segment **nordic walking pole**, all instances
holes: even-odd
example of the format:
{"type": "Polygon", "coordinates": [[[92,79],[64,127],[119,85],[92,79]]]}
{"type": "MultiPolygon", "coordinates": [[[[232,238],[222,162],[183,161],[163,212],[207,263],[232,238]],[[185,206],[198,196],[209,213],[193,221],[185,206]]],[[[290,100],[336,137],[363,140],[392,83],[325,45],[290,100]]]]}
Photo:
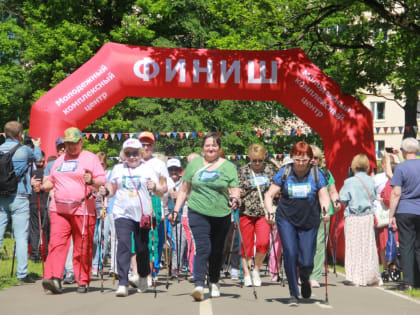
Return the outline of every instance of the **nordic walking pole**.
{"type": "Polygon", "coordinates": [[[231,260],[233,248],[234,243],[235,239],[235,225],[233,225],[232,237],[230,246],[230,250],[229,250],[227,263],[226,270],[224,273],[226,278],[229,274],[229,269],[231,264],[231,260]]]}
{"type": "Polygon", "coordinates": [[[187,264],[186,269],[185,280],[188,280],[189,264],[190,264],[189,260],[190,262],[190,257],[192,249],[192,241],[193,243],[192,234],[191,237],[189,244],[187,258],[187,264]]]}
{"type": "Polygon", "coordinates": [[[106,199],[103,195],[102,200],[101,218],[100,227],[101,232],[100,243],[100,247],[99,251],[100,255],[99,254],[100,264],[99,264],[101,275],[101,292],[104,292],[104,264],[104,255],[105,251],[104,244],[104,224],[106,209],[106,199]]]}
{"type": "MultiPolygon", "coordinates": [[[[156,280],[154,275],[155,271],[155,262],[154,243],[154,229],[155,231],[154,222],[154,215],[156,214],[153,207],[153,200],[152,198],[153,196],[151,191],[149,191],[150,200],[151,218],[151,232],[152,240],[151,244],[152,256],[152,278],[154,289],[154,298],[158,297],[157,296],[156,280]]],[[[150,180],[150,178],[146,179],[149,180],[150,180]]]]}
{"type": "MultiPolygon", "coordinates": [[[[324,236],[325,254],[325,263],[324,261],[325,269],[325,304],[328,304],[328,275],[327,258],[328,252],[327,245],[328,247],[327,240],[327,230],[326,225],[328,224],[324,221],[324,236]]],[[[324,217],[326,214],[326,210],[324,206],[323,211],[324,217]]]]}
{"type": "Polygon", "coordinates": [[[40,198],[39,193],[36,193],[37,198],[38,214],[38,220],[40,232],[39,249],[40,254],[41,258],[42,268],[42,274],[44,274],[44,270],[45,254],[45,242],[42,224],[41,217],[41,213],[40,198]]]}
{"type": "MultiPolygon", "coordinates": [[[[338,214],[337,212],[335,216],[334,231],[334,249],[333,254],[334,260],[333,258],[334,266],[334,272],[337,278],[336,263],[337,245],[337,237],[338,219],[338,214]]],[[[338,202],[337,200],[336,202],[338,202]]]]}
{"type": "Polygon", "coordinates": [[[116,277],[116,270],[117,272],[116,263],[116,254],[117,240],[117,236],[115,228],[114,229],[114,241],[113,258],[114,262],[113,267],[114,267],[113,274],[113,279],[112,284],[115,285],[116,277]]]}
{"type": "MultiPolygon", "coordinates": [[[[277,276],[278,281],[280,276],[279,273],[279,265],[277,253],[275,245],[275,235],[273,226],[271,223],[270,228],[270,232],[272,241],[272,245],[271,246],[274,252],[276,265],[277,275],[277,276]]],[[[268,252],[271,253],[271,252],[272,251],[268,252]]]]}
{"type": "MultiPolygon", "coordinates": [[[[81,273],[83,257],[84,244],[84,238],[86,221],[87,209],[87,184],[85,181],[84,188],[84,200],[83,200],[85,204],[84,209],[82,229],[81,242],[81,248],[80,246],[81,252],[79,266],[79,274],[78,276],[79,280],[80,283],[81,279],[81,273]]],[[[90,172],[87,170],[85,170],[85,174],[90,172]]]]}
{"type": "Polygon", "coordinates": [[[181,262],[182,258],[181,248],[182,246],[182,224],[180,220],[179,227],[180,231],[179,236],[179,254],[179,258],[177,262],[178,266],[178,284],[180,281],[179,272],[182,266],[181,262]]]}
{"type": "Polygon", "coordinates": [[[167,237],[167,231],[166,216],[164,212],[164,209],[162,209],[163,211],[164,225],[164,229],[165,239],[164,243],[165,249],[165,257],[167,270],[166,281],[166,288],[168,291],[169,285],[169,259],[168,254],[167,237]]]}

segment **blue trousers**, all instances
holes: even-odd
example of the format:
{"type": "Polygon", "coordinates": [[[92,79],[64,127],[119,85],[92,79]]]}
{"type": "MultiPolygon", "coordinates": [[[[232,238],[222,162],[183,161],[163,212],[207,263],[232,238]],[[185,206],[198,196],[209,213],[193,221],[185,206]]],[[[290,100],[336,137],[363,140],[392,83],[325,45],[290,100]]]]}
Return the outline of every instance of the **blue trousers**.
{"type": "Polygon", "coordinates": [[[283,248],[284,262],[284,267],[288,282],[290,295],[297,297],[300,295],[298,287],[297,274],[297,267],[299,267],[299,274],[301,281],[308,281],[313,269],[313,263],[315,254],[318,226],[308,230],[304,230],[296,227],[286,220],[281,218],[276,218],[276,222],[283,248]]]}

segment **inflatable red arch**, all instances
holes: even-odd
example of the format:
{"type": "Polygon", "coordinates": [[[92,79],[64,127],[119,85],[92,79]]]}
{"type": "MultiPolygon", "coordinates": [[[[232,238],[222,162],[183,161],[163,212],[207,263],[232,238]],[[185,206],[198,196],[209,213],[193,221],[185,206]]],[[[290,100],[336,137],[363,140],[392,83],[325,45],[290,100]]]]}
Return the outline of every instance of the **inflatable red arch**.
{"type": "MultiPolygon", "coordinates": [[[[246,51],[164,48],[131,46],[113,43],[107,43],[86,63],[39,99],[32,107],[30,121],[30,136],[42,138],[42,148],[47,156],[55,154],[55,140],[63,135],[64,130],[73,125],[82,130],[126,97],[149,97],[170,98],[277,101],[286,106],[322,136],[327,166],[334,175],[338,190],[342,185],[354,154],[363,153],[368,155],[372,167],[376,167],[372,118],[371,112],[353,97],[341,94],[339,86],[312,63],[301,49],[294,49],[278,51],[246,51]]],[[[343,215],[341,210],[337,235],[339,241],[337,256],[341,261],[344,257],[343,215]]]]}

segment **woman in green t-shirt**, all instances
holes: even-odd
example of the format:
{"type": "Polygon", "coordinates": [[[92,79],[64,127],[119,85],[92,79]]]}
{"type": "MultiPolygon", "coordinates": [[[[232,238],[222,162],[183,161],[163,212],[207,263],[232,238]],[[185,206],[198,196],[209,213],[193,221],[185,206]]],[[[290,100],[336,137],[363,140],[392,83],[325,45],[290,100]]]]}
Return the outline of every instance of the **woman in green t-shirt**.
{"type": "Polygon", "coordinates": [[[231,223],[231,209],[236,209],[240,204],[240,193],[236,165],[220,157],[221,140],[217,133],[209,132],[202,140],[203,157],[197,158],[191,161],[185,170],[183,177],[183,183],[179,191],[174,210],[168,217],[171,222],[175,221],[181,207],[188,197],[188,220],[194,239],[196,247],[194,266],[194,275],[195,287],[192,293],[193,298],[197,301],[203,300],[203,290],[208,263],[211,297],[220,297],[219,285],[218,283],[222,261],[224,242],[231,223]]]}

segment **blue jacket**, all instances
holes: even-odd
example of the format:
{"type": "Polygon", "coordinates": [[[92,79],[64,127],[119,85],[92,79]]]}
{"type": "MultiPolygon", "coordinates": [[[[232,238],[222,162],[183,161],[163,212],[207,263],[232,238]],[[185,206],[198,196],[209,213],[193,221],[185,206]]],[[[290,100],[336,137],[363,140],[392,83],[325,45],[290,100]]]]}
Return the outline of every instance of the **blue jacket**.
{"type": "MultiPolygon", "coordinates": [[[[28,195],[32,193],[32,188],[30,182],[31,181],[30,174],[30,165],[35,161],[42,161],[42,155],[41,150],[38,146],[33,150],[29,147],[23,144],[15,153],[12,159],[15,172],[16,176],[20,176],[24,174],[18,184],[17,193],[20,194],[28,195]]],[[[8,152],[15,146],[20,142],[14,139],[7,138],[5,142],[0,147],[0,151],[8,152]]]]}

